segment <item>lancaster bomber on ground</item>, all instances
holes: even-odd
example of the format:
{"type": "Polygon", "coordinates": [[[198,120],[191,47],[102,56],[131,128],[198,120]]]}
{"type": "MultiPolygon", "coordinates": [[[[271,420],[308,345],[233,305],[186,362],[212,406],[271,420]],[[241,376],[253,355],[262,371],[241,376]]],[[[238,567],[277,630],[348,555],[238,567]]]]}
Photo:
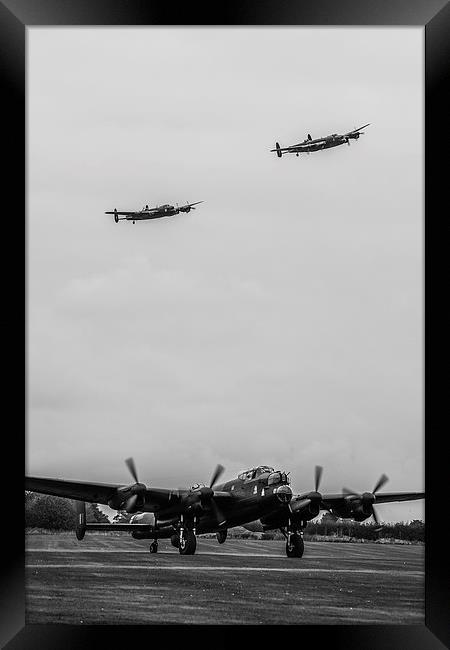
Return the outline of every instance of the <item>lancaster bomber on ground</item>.
{"type": "Polygon", "coordinates": [[[370,123],[344,134],[332,134],[321,138],[313,139],[309,133],[307,138],[302,142],[283,148],[276,141],[276,148],[269,151],[276,152],[278,157],[281,158],[283,153],[295,153],[297,157],[301,153],[308,153],[341,145],[346,143],[350,146],[350,140],[354,139],[357,140],[363,132],[360,130],[370,125],[370,123]]]}
{"type": "Polygon", "coordinates": [[[240,473],[238,477],[217,485],[218,480],[225,470],[221,464],[217,466],[208,486],[197,484],[188,489],[172,489],[149,487],[139,482],[133,458],[125,461],[135,482],[129,485],[95,483],[33,477],[25,477],[25,490],[72,499],[77,502],[77,516],[76,537],[82,541],[87,530],[104,530],[129,531],[135,539],[151,539],[150,552],[157,553],[159,538],[169,538],[182,555],[194,554],[196,549],[196,534],[215,532],[219,543],[225,542],[229,527],[242,526],[253,531],[280,530],[286,539],[286,554],[289,558],[302,556],[304,551],[303,531],[309,521],[317,516],[320,510],[327,510],[337,518],[351,518],[360,522],[372,516],[379,523],[374,504],[415,500],[425,498],[424,492],[391,493],[378,493],[388,479],[383,473],[372,492],[357,493],[347,489],[338,494],[323,494],[318,492],[323,468],[316,465],[314,489],[293,495],[288,474],[268,466],[259,466],[240,473]],[[104,504],[113,509],[125,511],[133,515],[128,523],[107,524],[86,523],[85,502],[104,504]]]}
{"type": "Polygon", "coordinates": [[[134,222],[140,220],[145,220],[173,216],[181,212],[187,213],[196,208],[192,207],[204,201],[200,201],[190,204],[188,203],[182,206],[175,206],[167,204],[150,208],[147,204],[141,211],[119,211],[115,208],[114,211],[108,211],[104,214],[112,214],[116,223],[120,220],[128,220],[134,222]]]}

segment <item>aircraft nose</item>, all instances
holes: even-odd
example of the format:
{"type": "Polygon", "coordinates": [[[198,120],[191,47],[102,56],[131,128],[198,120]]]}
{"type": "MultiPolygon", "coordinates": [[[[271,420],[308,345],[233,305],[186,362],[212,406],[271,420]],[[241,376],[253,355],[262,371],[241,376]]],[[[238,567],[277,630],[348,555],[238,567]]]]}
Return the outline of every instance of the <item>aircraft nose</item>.
{"type": "Polygon", "coordinates": [[[281,502],[286,503],[290,502],[292,498],[292,491],[290,487],[286,485],[282,485],[282,486],[277,487],[274,491],[277,497],[281,502]]]}

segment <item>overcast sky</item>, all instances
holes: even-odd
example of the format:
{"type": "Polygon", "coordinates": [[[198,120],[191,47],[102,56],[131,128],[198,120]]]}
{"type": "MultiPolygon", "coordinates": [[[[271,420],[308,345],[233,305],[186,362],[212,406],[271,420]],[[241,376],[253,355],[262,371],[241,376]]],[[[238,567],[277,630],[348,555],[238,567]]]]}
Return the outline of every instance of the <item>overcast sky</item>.
{"type": "MultiPolygon", "coordinates": [[[[424,490],[423,369],[423,28],[175,28],[28,28],[28,190],[27,233],[28,381],[27,474],[120,483],[131,482],[123,459],[134,455],[141,481],[160,487],[180,487],[208,481],[217,462],[226,466],[225,479],[261,463],[291,472],[293,492],[313,489],[314,464],[324,465],[321,491],[371,490],[383,471],[391,478],[384,491],[424,490]],[[371,122],[358,142],[297,158],[269,153],[277,140],[283,147],[311,137],[348,131],[371,122]],[[152,204],[206,201],[189,214],[145,222],[116,224],[106,210],[135,210],[152,204]]],[[[380,517],[389,521],[424,517],[423,502],[378,507],[380,517]]]]}

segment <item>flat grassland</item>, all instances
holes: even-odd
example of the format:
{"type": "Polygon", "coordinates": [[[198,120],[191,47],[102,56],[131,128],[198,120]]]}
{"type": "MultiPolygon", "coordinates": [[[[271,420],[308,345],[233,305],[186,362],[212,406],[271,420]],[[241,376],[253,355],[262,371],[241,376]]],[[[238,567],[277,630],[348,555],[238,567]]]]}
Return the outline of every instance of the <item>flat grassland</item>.
{"type": "Polygon", "coordinates": [[[198,538],[197,551],[194,556],[181,556],[168,540],[160,540],[158,554],[148,553],[149,542],[135,540],[127,535],[88,533],[81,543],[71,535],[26,535],[26,623],[106,624],[339,624],[424,624],[424,545],[356,544],[306,541],[303,559],[287,559],[282,541],[230,539],[220,546],[215,539],[198,538]]]}

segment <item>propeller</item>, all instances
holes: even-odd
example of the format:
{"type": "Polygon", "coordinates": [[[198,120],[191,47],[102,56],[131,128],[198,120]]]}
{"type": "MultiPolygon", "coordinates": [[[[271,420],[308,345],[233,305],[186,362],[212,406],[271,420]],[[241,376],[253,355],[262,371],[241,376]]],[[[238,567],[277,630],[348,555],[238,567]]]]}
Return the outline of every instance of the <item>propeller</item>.
{"type": "Polygon", "coordinates": [[[133,512],[138,499],[147,489],[145,485],[139,482],[136,467],[134,461],[134,459],[130,457],[125,460],[125,462],[135,482],[136,483],[128,488],[127,487],[127,491],[132,492],[131,496],[126,500],[124,508],[126,512],[133,512]]]}
{"type": "Polygon", "coordinates": [[[225,468],[220,464],[218,464],[213,473],[208,487],[201,487],[195,490],[194,494],[198,495],[198,498],[201,504],[208,504],[219,526],[223,525],[225,523],[226,519],[216,502],[214,498],[214,492],[213,488],[225,470],[225,468]]]}
{"type": "Polygon", "coordinates": [[[308,507],[312,515],[315,512],[314,516],[318,515],[320,510],[320,506],[322,499],[322,495],[318,492],[323,472],[323,467],[316,464],[314,474],[314,481],[315,487],[314,491],[307,493],[299,500],[292,502],[290,502],[288,507],[292,514],[308,507]]]}
{"type": "Polygon", "coordinates": [[[372,492],[365,492],[361,494],[347,488],[343,487],[343,493],[348,496],[352,496],[356,498],[360,501],[363,511],[368,512],[372,515],[375,522],[380,527],[380,521],[375,509],[374,504],[376,498],[376,494],[389,480],[386,474],[383,473],[378,480],[372,492]]]}
{"type": "MultiPolygon", "coordinates": [[[[226,520],[223,514],[217,504],[213,496],[210,496],[210,502],[211,508],[218,523],[218,525],[223,525],[226,520]]],[[[209,488],[212,489],[222,475],[225,470],[224,466],[218,463],[211,478],[209,488]]]]}

